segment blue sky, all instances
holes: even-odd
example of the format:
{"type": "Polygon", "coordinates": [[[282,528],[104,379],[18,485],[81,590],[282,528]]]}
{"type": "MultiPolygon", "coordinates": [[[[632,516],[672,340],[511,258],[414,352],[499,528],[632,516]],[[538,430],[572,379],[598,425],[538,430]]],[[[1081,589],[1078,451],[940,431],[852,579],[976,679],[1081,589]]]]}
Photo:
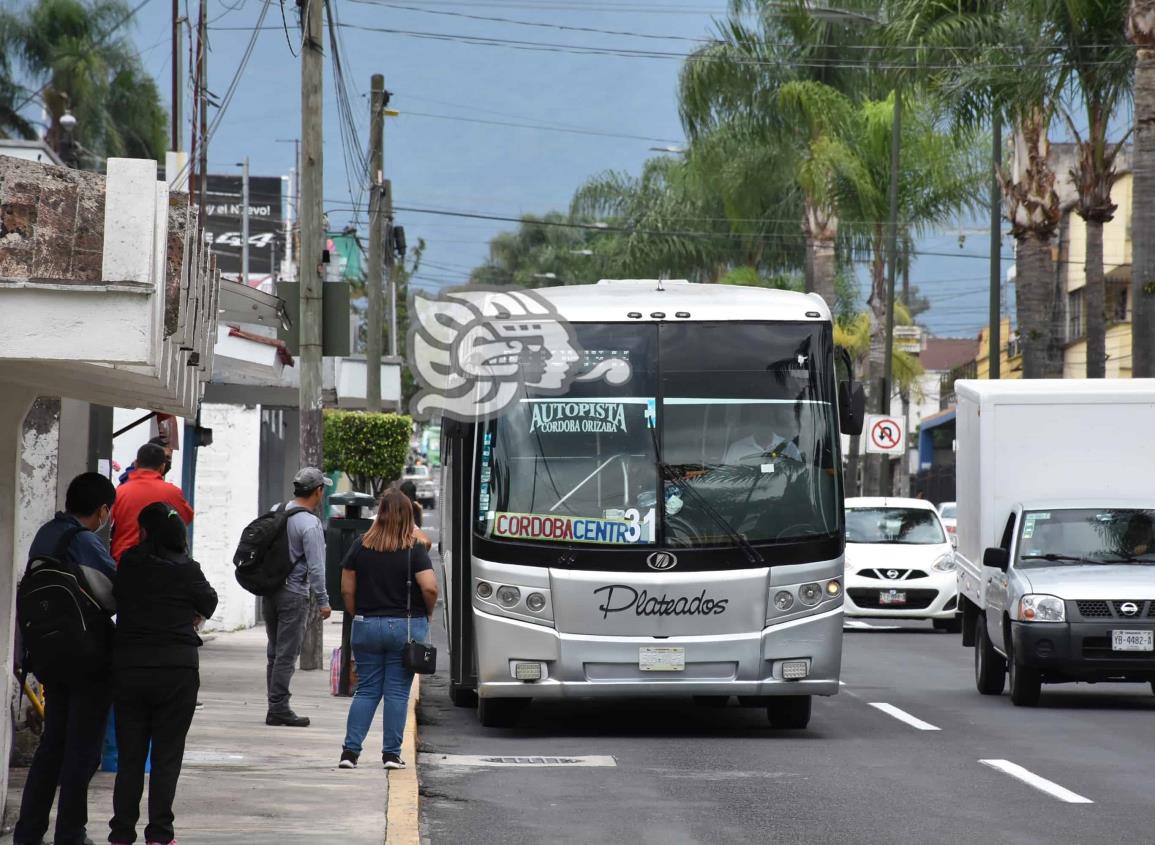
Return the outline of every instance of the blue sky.
{"type": "MultiPolygon", "coordinates": [[[[712,20],[725,14],[724,0],[336,0],[342,54],[360,148],[367,140],[369,78],[382,72],[401,116],[386,122],[385,159],[397,206],[515,216],[566,208],[575,188],[593,174],[612,168],[636,172],[654,147],[682,140],[675,97],[679,59],[574,53],[573,48],[612,48],[683,54],[713,31],[712,20]],[[444,39],[445,35],[553,44],[547,51],[519,45],[490,46],[444,39]],[[626,36],[558,28],[579,27],[634,33],[626,36]],[[504,18],[508,21],[486,21],[467,16],[504,18]]],[[[247,154],[254,175],[285,175],[293,163],[293,144],[278,141],[299,137],[299,61],[289,52],[300,44],[294,27],[295,3],[285,3],[289,35],[282,29],[280,7],[272,3],[234,98],[209,147],[210,171],[228,173],[247,154]]],[[[961,249],[957,230],[923,240],[920,251],[945,254],[921,256],[911,279],[937,304],[922,320],[941,335],[973,335],[986,323],[987,236],[971,223],[961,249]]],[[[515,224],[398,212],[411,244],[424,237],[428,245],[418,284],[434,287],[464,282],[470,269],[485,259],[488,238],[515,224]]],[[[209,88],[220,97],[232,79],[263,5],[262,0],[208,0],[210,27],[209,88]]],[[[327,69],[325,97],[325,192],[332,225],[340,226],[353,218],[333,76],[327,69]]],[[[170,83],[170,3],[151,0],[137,14],[133,39],[167,99],[170,83]]]]}

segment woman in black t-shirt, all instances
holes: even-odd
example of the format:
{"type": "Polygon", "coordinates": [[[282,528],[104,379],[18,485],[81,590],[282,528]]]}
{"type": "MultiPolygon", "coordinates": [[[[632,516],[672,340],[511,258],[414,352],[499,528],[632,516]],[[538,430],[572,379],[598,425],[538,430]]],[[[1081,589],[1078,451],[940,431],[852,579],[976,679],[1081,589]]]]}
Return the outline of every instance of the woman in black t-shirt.
{"type": "Polygon", "coordinates": [[[359,680],[348,715],[347,731],[339,764],[341,768],[355,768],[379,702],[383,701],[383,763],[386,769],[404,768],[400,753],[413,673],[402,665],[402,651],[410,638],[423,642],[428,634],[428,626],[439,592],[427,549],[418,540],[410,500],[398,490],[387,490],[383,497],[376,518],[366,534],[355,542],[343,562],[341,589],[346,613],[353,615],[351,642],[359,680]]]}

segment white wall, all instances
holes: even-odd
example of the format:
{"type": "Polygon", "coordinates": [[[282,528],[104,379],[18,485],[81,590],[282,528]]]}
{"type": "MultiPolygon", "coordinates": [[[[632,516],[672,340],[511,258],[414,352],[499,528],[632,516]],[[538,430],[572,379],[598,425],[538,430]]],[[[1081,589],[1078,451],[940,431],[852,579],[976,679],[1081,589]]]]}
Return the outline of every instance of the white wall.
{"type": "MultiPolygon", "coordinates": [[[[25,419],[22,435],[19,496],[17,511],[15,564],[22,574],[22,562],[27,560],[27,552],[39,528],[53,517],[57,509],[58,459],[60,420],[60,400],[42,398],[35,403],[25,419]]],[[[65,490],[71,478],[67,478],[60,487],[65,490]]]]}
{"type": "Polygon", "coordinates": [[[201,425],[213,429],[213,445],[198,450],[195,507],[193,554],[220,598],[216,613],[206,625],[207,629],[230,630],[255,625],[256,598],[244,590],[236,583],[232,561],[237,542],[244,527],[258,515],[260,438],[260,409],[256,406],[221,405],[205,403],[201,408],[201,425]]]}

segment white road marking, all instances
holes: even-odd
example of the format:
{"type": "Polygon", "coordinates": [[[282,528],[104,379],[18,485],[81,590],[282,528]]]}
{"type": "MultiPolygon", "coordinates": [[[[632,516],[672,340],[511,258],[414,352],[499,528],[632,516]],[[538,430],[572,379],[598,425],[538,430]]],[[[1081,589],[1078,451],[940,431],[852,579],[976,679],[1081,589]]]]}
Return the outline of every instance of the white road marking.
{"type": "Polygon", "coordinates": [[[871,706],[916,729],[924,731],[939,731],[940,728],[922,720],[888,703],[876,702],[870,702],[871,706]]]}
{"type": "Polygon", "coordinates": [[[844,621],[844,628],[849,628],[857,630],[899,630],[901,626],[893,625],[874,625],[861,621],[848,619],[844,621]]]}
{"type": "Polygon", "coordinates": [[[563,755],[457,755],[433,753],[421,753],[418,761],[423,765],[429,764],[434,765],[475,768],[504,767],[617,767],[614,756],[604,755],[571,756],[563,755]]]}
{"type": "Polygon", "coordinates": [[[1088,804],[1095,803],[1090,799],[1075,793],[1012,762],[1002,759],[980,759],[980,763],[1003,772],[1059,800],[1067,803],[1088,804]]]}

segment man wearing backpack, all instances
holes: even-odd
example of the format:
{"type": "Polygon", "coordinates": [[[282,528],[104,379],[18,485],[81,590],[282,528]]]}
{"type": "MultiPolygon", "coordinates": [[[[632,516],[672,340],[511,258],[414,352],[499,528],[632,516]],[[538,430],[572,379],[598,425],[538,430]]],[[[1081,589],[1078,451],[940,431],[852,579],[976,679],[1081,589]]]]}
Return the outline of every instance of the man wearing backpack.
{"type": "Polygon", "coordinates": [[[110,480],[97,473],[85,473],[72,480],[66,494],[66,510],[40,528],[29,549],[29,567],[17,593],[17,608],[28,664],[47,689],[43,732],[26,781],[13,841],[15,845],[37,845],[48,828],[50,811],[59,785],[54,845],[80,845],[89,841],[86,834],[88,785],[97,768],[110,704],[109,655],[113,614],[112,583],[116,569],[111,556],[96,533],[107,521],[117,494],[110,480]]]}
{"type": "Polygon", "coordinates": [[[268,698],[267,725],[305,727],[311,722],[291,711],[289,685],[301,650],[308,613],[310,591],[316,599],[322,619],[328,619],[331,613],[325,578],[325,540],[322,524],[316,513],[323,499],[324,490],[333,483],[316,468],[307,467],[300,470],[293,479],[294,499],[281,506],[286,510],[299,509],[289,516],[286,525],[289,556],[292,566],[282,586],[274,592],[263,596],[262,604],[268,640],[267,659],[267,688],[268,698]]]}

